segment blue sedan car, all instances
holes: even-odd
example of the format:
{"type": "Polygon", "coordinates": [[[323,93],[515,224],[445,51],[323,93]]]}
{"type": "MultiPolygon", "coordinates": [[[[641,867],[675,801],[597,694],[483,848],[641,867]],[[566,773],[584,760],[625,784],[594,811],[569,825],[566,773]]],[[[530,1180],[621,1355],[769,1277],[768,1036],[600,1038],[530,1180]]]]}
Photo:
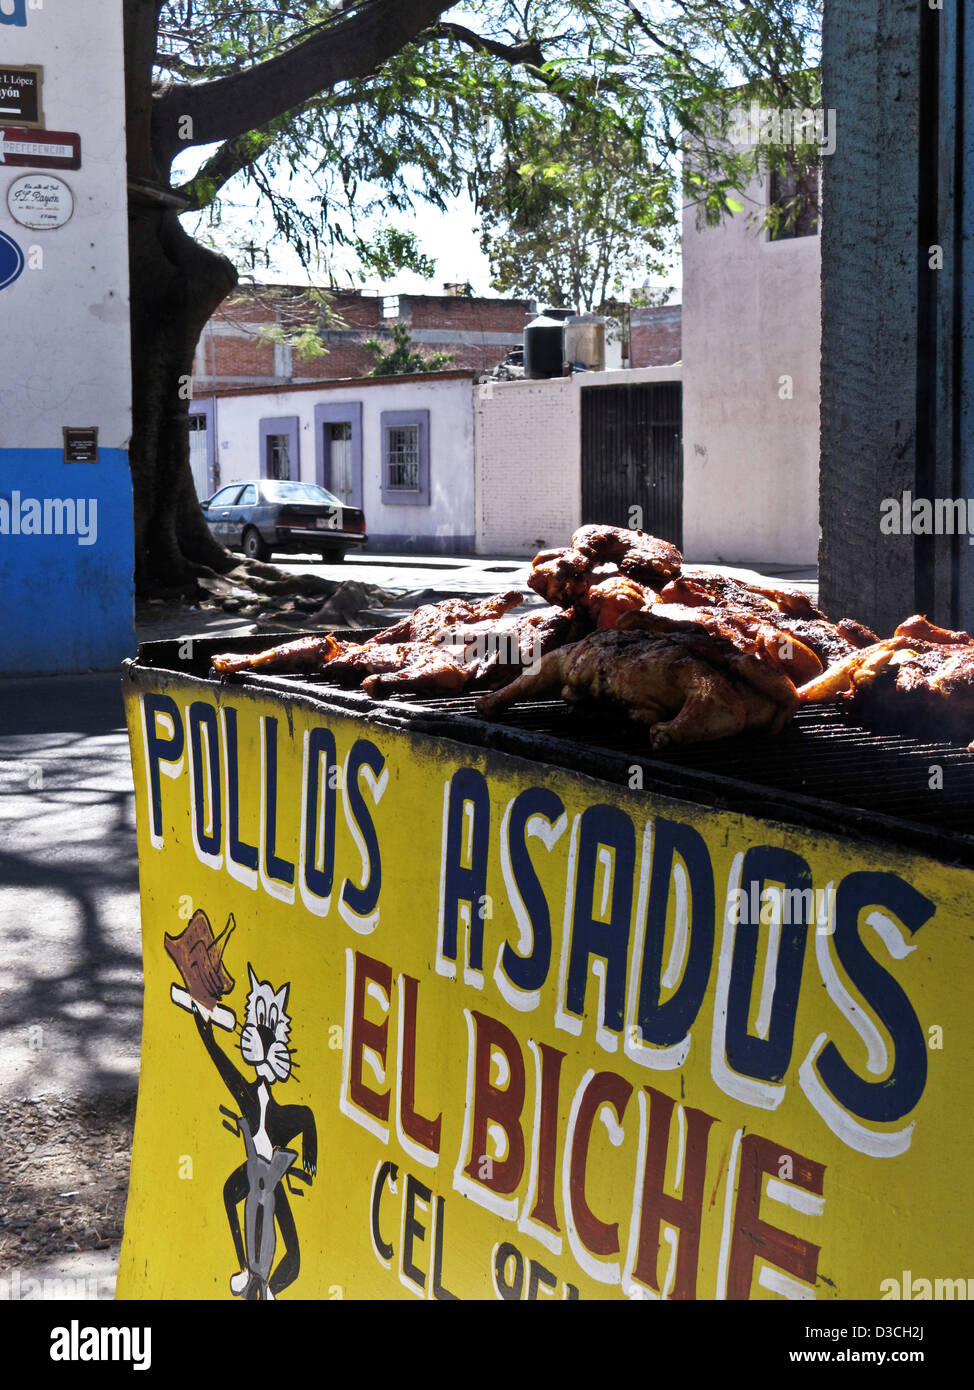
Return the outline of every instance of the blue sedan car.
{"type": "Polygon", "coordinates": [[[200,505],[214,537],[230,550],[241,550],[249,558],[266,561],[273,552],[304,553],[318,552],[327,561],[342,561],[348,550],[366,544],[365,518],[362,509],[349,506],[325,489],[311,483],[266,479],[230,483],[200,505]]]}

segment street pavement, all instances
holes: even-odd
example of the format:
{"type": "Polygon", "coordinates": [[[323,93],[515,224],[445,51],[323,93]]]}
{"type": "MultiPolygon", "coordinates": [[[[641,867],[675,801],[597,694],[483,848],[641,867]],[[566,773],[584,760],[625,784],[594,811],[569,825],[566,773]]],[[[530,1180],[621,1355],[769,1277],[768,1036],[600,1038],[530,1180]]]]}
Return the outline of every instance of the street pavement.
{"type": "MultiPolygon", "coordinates": [[[[142,982],[134,797],[118,672],[0,679],[0,1099],[134,1094],[138,1083],[142,982]]],[[[360,556],[335,565],[284,562],[280,568],[377,584],[404,594],[427,588],[480,595],[525,584],[529,563],[520,561],[360,556]]],[[[225,615],[179,614],[181,632],[187,635],[218,622],[223,633],[242,626],[225,615]]],[[[110,1294],[117,1250],[99,1255],[96,1288],[110,1294]]],[[[814,572],[775,569],[778,576],[814,591],[814,572]]],[[[46,1273],[69,1280],[71,1272],[60,1262],[46,1273]]],[[[147,627],[142,637],[163,635],[147,627]]],[[[729,572],[748,576],[745,566],[729,572]]]]}
{"type": "MultiPolygon", "coordinates": [[[[439,556],[376,556],[351,552],[341,564],[324,564],[319,560],[286,560],[276,556],[272,562],[279,568],[292,573],[312,573],[331,579],[351,579],[403,592],[442,587],[454,592],[488,595],[508,587],[526,587],[531,561],[506,558],[454,558],[439,556]]],[[[784,562],[756,561],[732,567],[687,559],[685,569],[720,572],[751,580],[758,575],[777,579],[814,592],[817,588],[817,572],[815,566],[797,566],[784,562]]]]}

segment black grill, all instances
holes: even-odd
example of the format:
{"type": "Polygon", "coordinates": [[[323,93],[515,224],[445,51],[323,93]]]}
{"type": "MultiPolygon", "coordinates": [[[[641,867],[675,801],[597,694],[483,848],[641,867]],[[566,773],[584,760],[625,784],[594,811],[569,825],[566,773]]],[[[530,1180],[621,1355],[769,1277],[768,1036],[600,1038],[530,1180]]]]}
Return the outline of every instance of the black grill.
{"type": "MultiPolygon", "coordinates": [[[[309,697],[321,705],[360,715],[379,725],[397,727],[575,771],[606,781],[679,799],[926,852],[940,859],[974,866],[974,756],[962,744],[864,728],[836,706],[803,707],[780,735],[746,734],[730,739],[651,752],[644,731],[618,714],[586,711],[557,700],[516,704],[495,722],[478,717],[474,694],[448,698],[405,695],[373,701],[361,691],[343,688],[322,674],[303,676],[262,676],[249,673],[225,678],[225,683],[273,691],[279,697],[309,697]]],[[[146,643],[138,652],[141,664],[207,675],[212,652],[261,650],[277,639],[258,638],[197,641],[191,664],[178,658],[179,642],[146,643]]],[[[355,640],[371,634],[341,634],[355,640]]]]}

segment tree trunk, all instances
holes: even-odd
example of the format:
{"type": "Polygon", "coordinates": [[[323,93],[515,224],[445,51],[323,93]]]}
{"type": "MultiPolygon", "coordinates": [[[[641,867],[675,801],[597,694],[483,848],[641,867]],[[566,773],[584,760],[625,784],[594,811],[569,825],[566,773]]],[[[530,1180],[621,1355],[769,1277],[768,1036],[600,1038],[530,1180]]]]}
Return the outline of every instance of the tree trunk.
{"type": "Polygon", "coordinates": [[[133,434],[129,451],[134,493],[136,593],[192,592],[199,564],[225,573],[237,563],[211,535],[198,503],[190,467],[188,427],[190,386],[195,349],[205,323],[236,284],[236,271],[229,261],[195,242],[180,226],[176,212],[140,192],[133,192],[129,204],[133,389],[133,434]]]}

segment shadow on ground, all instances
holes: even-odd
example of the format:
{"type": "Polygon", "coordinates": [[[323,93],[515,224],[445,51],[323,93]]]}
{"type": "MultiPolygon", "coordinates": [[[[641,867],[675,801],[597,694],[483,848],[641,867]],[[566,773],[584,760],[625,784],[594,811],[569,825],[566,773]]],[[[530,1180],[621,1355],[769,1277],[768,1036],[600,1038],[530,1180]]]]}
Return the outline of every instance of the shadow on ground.
{"type": "Polygon", "coordinates": [[[102,1093],[133,1093],[137,1084],[142,992],[134,802],[119,676],[107,675],[0,680],[0,1098],[52,1095],[93,1097],[102,1093]]]}

